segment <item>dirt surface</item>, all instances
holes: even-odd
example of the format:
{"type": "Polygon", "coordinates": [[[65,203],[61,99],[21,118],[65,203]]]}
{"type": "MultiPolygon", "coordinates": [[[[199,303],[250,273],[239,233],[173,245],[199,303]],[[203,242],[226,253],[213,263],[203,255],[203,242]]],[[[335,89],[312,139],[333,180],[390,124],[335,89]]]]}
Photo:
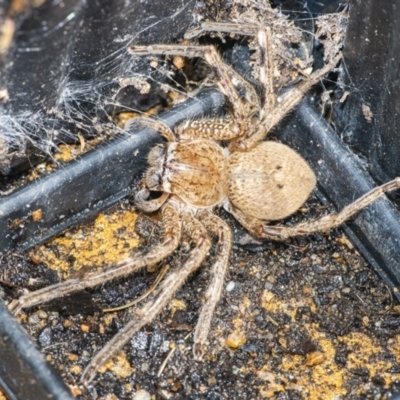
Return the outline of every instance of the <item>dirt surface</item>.
{"type": "MultiPolygon", "coordinates": [[[[19,319],[36,341],[49,362],[56,367],[77,398],[129,399],[140,389],[146,390],[153,398],[178,399],[251,399],[264,398],[287,399],[384,399],[396,389],[400,374],[400,307],[394,301],[388,289],[364,261],[339,229],[326,234],[318,234],[281,243],[267,243],[262,251],[254,253],[234,245],[223,296],[214,315],[205,361],[201,363],[192,361],[192,339],[190,333],[195,325],[208,279],[208,270],[214,254],[208,257],[200,271],[188,281],[157,319],[134,337],[121,353],[103,369],[88,390],[78,384],[81,372],[97,349],[101,347],[129,320],[132,310],[104,314],[100,309],[123,304],[142,294],[153,282],[155,275],[144,272],[51,303],[22,313],[19,319]]],[[[51,284],[90,264],[96,266],[102,258],[108,263],[125,256],[140,242],[140,246],[150,246],[156,242],[160,230],[152,220],[141,220],[141,233],[153,232],[153,236],[141,238],[134,234],[133,227],[136,213],[126,200],[112,211],[27,254],[12,254],[2,257],[1,264],[3,287],[6,301],[18,295],[18,287],[34,289],[51,284]]],[[[288,224],[326,212],[316,201],[311,200],[288,224]]],[[[236,239],[242,241],[245,233],[225,212],[224,217],[235,232],[236,239]]],[[[164,261],[175,268],[186,255],[187,249],[164,261]]]]}

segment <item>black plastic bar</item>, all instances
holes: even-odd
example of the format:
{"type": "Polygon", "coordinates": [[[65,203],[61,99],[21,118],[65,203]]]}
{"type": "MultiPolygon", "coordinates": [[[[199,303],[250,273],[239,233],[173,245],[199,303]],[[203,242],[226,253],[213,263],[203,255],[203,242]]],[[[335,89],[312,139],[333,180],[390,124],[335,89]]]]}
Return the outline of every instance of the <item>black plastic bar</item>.
{"type": "MultiPolygon", "coordinates": [[[[137,128],[105,144],[62,166],[57,170],[25,186],[6,197],[0,199],[0,252],[18,246],[27,249],[45,241],[69,227],[109,207],[130,193],[130,186],[144,170],[149,149],[162,140],[160,135],[153,130],[137,128]],[[36,210],[41,210],[42,217],[41,221],[34,221],[30,214],[36,210]]],[[[210,89],[159,116],[161,120],[172,126],[190,118],[199,118],[205,114],[219,113],[224,102],[224,97],[216,90],[210,89]]]]}
{"type": "Polygon", "coordinates": [[[58,400],[71,400],[74,398],[65,384],[57,373],[46,361],[43,356],[17,321],[9,312],[0,298],[0,385],[10,400],[43,400],[47,399],[58,400]]]}
{"type": "Polygon", "coordinates": [[[368,168],[373,178],[379,182],[385,182],[400,175],[400,87],[399,83],[400,69],[400,3],[396,0],[351,0],[350,5],[350,12],[349,23],[345,41],[343,71],[339,84],[350,94],[342,107],[335,107],[334,118],[335,125],[348,144],[366,157],[368,161],[368,168]]]}
{"type": "MultiPolygon", "coordinates": [[[[312,168],[317,174],[318,186],[323,196],[339,210],[372,189],[377,186],[363,166],[359,159],[343,143],[319,112],[309,103],[305,101],[300,104],[292,118],[288,121],[283,133],[278,137],[299,152],[310,164],[312,168]]],[[[391,288],[400,288],[400,214],[392,203],[385,197],[378,200],[361,212],[345,225],[346,232],[363,255],[391,288]]],[[[395,290],[394,295],[400,300],[399,291],[395,290]]]]}

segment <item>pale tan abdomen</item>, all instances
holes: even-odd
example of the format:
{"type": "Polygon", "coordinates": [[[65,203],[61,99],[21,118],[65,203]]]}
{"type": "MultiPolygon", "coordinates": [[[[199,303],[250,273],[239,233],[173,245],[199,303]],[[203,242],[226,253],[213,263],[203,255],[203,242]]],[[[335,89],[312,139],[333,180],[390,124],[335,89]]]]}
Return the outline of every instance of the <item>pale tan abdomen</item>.
{"type": "Polygon", "coordinates": [[[187,203],[202,208],[210,207],[217,204],[226,196],[227,178],[227,159],[223,151],[214,141],[200,139],[184,142],[175,142],[167,144],[167,154],[165,160],[165,166],[162,181],[163,190],[178,196],[187,203]]]}
{"type": "Polygon", "coordinates": [[[233,205],[249,216],[265,220],[278,220],[286,217],[297,211],[306,200],[316,184],[316,177],[304,159],[286,145],[269,141],[259,143],[256,147],[247,152],[234,152],[229,159],[228,196],[233,205]]]}

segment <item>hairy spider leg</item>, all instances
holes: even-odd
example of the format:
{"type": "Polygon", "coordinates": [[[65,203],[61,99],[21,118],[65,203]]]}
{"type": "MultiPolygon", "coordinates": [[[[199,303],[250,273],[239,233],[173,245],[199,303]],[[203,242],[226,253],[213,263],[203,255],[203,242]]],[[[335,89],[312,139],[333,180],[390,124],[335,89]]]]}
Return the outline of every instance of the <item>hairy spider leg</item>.
{"type": "Polygon", "coordinates": [[[203,22],[200,26],[188,31],[184,36],[185,39],[192,39],[203,35],[210,32],[214,32],[234,34],[244,36],[257,36],[257,38],[260,50],[260,81],[264,88],[263,96],[267,97],[262,102],[262,107],[266,106],[269,110],[274,106],[275,98],[273,88],[273,49],[271,28],[269,27],[264,28],[262,25],[253,25],[242,23],[233,23],[203,22]]]}
{"type": "Polygon", "coordinates": [[[185,33],[184,38],[190,40],[198,37],[210,32],[215,32],[228,33],[240,35],[245,36],[256,36],[258,29],[257,25],[243,24],[239,23],[219,22],[203,22],[200,26],[193,29],[185,33]]]}
{"type": "Polygon", "coordinates": [[[263,113],[263,117],[259,123],[256,130],[250,130],[243,136],[237,139],[234,144],[235,149],[243,151],[254,147],[256,143],[262,140],[268,134],[270,130],[280,122],[284,117],[288,113],[299,103],[305,94],[313,86],[325,75],[332,70],[333,70],[342,58],[341,52],[322,68],[311,74],[305,81],[290,89],[276,105],[273,109],[263,113]]]}
{"type": "Polygon", "coordinates": [[[264,88],[263,93],[262,107],[260,111],[260,119],[262,120],[265,114],[272,110],[275,105],[275,97],[273,79],[273,73],[274,69],[273,60],[273,52],[272,35],[270,27],[259,29],[257,36],[260,52],[260,81],[264,88]]]}
{"type": "Polygon", "coordinates": [[[200,361],[204,352],[204,345],[207,339],[209,333],[212,317],[216,306],[221,296],[222,291],[230,254],[232,245],[232,234],[230,229],[227,224],[218,217],[208,212],[203,212],[199,218],[209,232],[216,236],[218,240],[216,261],[214,263],[211,270],[210,284],[205,295],[205,302],[201,310],[199,318],[195,328],[193,349],[194,359],[200,361]]]}
{"type": "Polygon", "coordinates": [[[128,340],[145,325],[151,322],[183,284],[189,275],[195,271],[200,265],[208,253],[211,246],[211,241],[204,226],[190,214],[182,213],[180,216],[183,229],[195,244],[195,248],[193,248],[185,262],[175,270],[173,270],[156,290],[152,298],[141,309],[137,311],[137,315],[125,326],[95,355],[90,363],[86,368],[81,378],[81,382],[86,385],[92,380],[97,370],[111,357],[118,351],[119,351],[128,340]]]}
{"type": "Polygon", "coordinates": [[[388,192],[400,188],[400,178],[397,178],[373,189],[352,203],[347,206],[337,214],[330,214],[319,218],[313,221],[309,221],[301,223],[288,227],[279,225],[273,226],[267,225],[266,222],[246,215],[238,209],[232,209],[232,213],[237,220],[250,232],[258,237],[271,240],[277,240],[281,241],[295,236],[306,235],[321,231],[325,231],[339,226],[355,214],[369,205],[388,192]]]}
{"type": "Polygon", "coordinates": [[[136,126],[139,126],[155,130],[165,138],[168,142],[172,142],[176,140],[174,133],[170,127],[163,121],[150,118],[146,117],[138,117],[128,121],[127,126],[131,129],[136,126]]]}
{"type": "Polygon", "coordinates": [[[247,24],[208,22],[204,22],[198,27],[188,32],[184,35],[185,39],[192,39],[210,32],[215,32],[235,34],[243,36],[257,36],[260,50],[260,81],[263,86],[264,90],[262,102],[261,117],[265,106],[268,110],[272,109],[275,103],[275,97],[273,87],[273,45],[271,29],[269,26],[265,28],[261,26],[247,24]]]}
{"type": "Polygon", "coordinates": [[[175,134],[177,138],[177,141],[183,141],[197,138],[208,139],[218,141],[227,141],[239,137],[241,133],[235,132],[234,125],[234,121],[229,117],[223,117],[221,118],[207,118],[196,120],[188,120],[178,125],[175,129],[175,134]]]}
{"type": "Polygon", "coordinates": [[[234,123],[231,128],[238,137],[244,134],[248,124],[247,117],[255,112],[253,109],[251,112],[246,108],[256,106],[258,109],[259,103],[259,98],[254,88],[238,73],[224,62],[216,50],[213,46],[167,45],[152,45],[150,46],[130,46],[129,53],[137,55],[174,55],[185,57],[201,57],[211,66],[217,78],[217,83],[220,90],[224,94],[232,109],[232,115],[234,123]],[[234,86],[240,86],[245,89],[246,103],[242,100],[234,86]]]}
{"type": "Polygon", "coordinates": [[[19,299],[14,300],[10,303],[9,308],[12,313],[16,315],[24,308],[28,308],[66,295],[83,289],[99,285],[115,278],[125,276],[145,266],[152,266],[158,263],[175,250],[178,246],[181,235],[181,228],[177,211],[171,205],[167,204],[163,206],[162,215],[164,227],[164,238],[162,242],[154,248],[143,255],[135,256],[124,260],[113,266],[96,271],[83,274],[60,283],[22,295],[19,299]]]}
{"type": "MultiPolygon", "coordinates": [[[[243,135],[240,136],[233,144],[231,148],[238,150],[246,150],[254,147],[257,142],[262,140],[274,126],[278,124],[288,112],[292,110],[310,88],[317,83],[325,75],[335,67],[341,59],[343,55],[339,54],[323,67],[312,74],[303,82],[290,90],[281,100],[277,105],[273,85],[273,46],[272,35],[270,27],[253,27],[246,24],[240,24],[205,22],[200,27],[189,32],[185,38],[193,38],[210,31],[232,33],[248,36],[257,36],[260,50],[260,81],[263,86],[264,90],[265,101],[262,101],[262,107],[260,111],[260,121],[256,130],[250,129],[243,135]]],[[[229,99],[228,95],[224,93],[229,99]]]]}
{"type": "Polygon", "coordinates": [[[256,112],[250,108],[256,104],[259,112],[259,100],[254,88],[239,74],[226,64],[212,46],[166,45],[138,46],[131,46],[129,50],[131,54],[144,55],[158,54],[163,55],[178,55],[186,57],[202,57],[213,69],[218,79],[218,87],[225,96],[232,108],[232,113],[234,124],[232,128],[238,138],[232,144],[231,149],[243,151],[254,147],[257,142],[262,140],[274,126],[278,124],[286,114],[298,104],[308,90],[337,65],[342,57],[340,53],[322,68],[314,72],[304,81],[287,92],[278,104],[275,103],[275,97],[273,93],[272,76],[272,39],[267,29],[260,29],[258,35],[263,60],[261,70],[263,83],[266,88],[267,103],[260,112],[261,120],[254,129],[247,129],[249,125],[247,119],[256,112]],[[234,86],[245,88],[247,102],[242,101],[234,86]],[[268,104],[275,104],[271,110],[268,104]]]}
{"type": "Polygon", "coordinates": [[[145,117],[138,117],[133,120],[133,122],[128,122],[129,126],[136,125],[145,127],[156,131],[162,135],[169,142],[180,142],[186,140],[197,138],[201,138],[219,141],[225,141],[233,139],[239,136],[241,134],[235,131],[234,127],[235,123],[232,119],[232,117],[206,118],[184,121],[174,128],[174,131],[163,121],[145,117]]]}

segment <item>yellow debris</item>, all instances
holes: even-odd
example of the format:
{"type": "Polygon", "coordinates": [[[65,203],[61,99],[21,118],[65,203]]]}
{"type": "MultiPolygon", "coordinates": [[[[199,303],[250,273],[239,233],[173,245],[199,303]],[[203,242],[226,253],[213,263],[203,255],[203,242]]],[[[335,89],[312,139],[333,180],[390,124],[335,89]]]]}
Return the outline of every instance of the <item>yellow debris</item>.
{"type": "Polygon", "coordinates": [[[77,365],[72,365],[69,369],[71,373],[78,376],[79,375],[81,375],[82,371],[82,370],[81,366],[77,365]]]}
{"type": "Polygon", "coordinates": [[[93,224],[88,224],[84,227],[73,230],[60,237],[53,240],[46,246],[43,245],[36,248],[30,252],[30,256],[35,260],[45,263],[49,268],[60,271],[68,276],[72,269],[76,271],[85,268],[91,269],[96,266],[110,265],[130,256],[132,249],[137,247],[139,243],[139,239],[133,228],[138,214],[134,211],[124,210],[119,212],[115,212],[111,214],[102,214],[97,217],[93,224]]]}
{"type": "Polygon", "coordinates": [[[134,368],[129,363],[124,352],[119,352],[116,356],[105,363],[99,370],[100,373],[104,373],[108,370],[115,373],[117,377],[122,378],[126,378],[130,376],[134,372],[134,368]]]}
{"type": "Polygon", "coordinates": [[[306,366],[311,367],[318,365],[322,363],[326,360],[324,353],[320,352],[313,352],[309,354],[308,354],[305,362],[306,366]]]}
{"type": "Polygon", "coordinates": [[[233,349],[237,349],[238,348],[246,343],[246,337],[243,333],[236,331],[234,331],[229,335],[225,341],[226,345],[231,348],[233,349]]]}

